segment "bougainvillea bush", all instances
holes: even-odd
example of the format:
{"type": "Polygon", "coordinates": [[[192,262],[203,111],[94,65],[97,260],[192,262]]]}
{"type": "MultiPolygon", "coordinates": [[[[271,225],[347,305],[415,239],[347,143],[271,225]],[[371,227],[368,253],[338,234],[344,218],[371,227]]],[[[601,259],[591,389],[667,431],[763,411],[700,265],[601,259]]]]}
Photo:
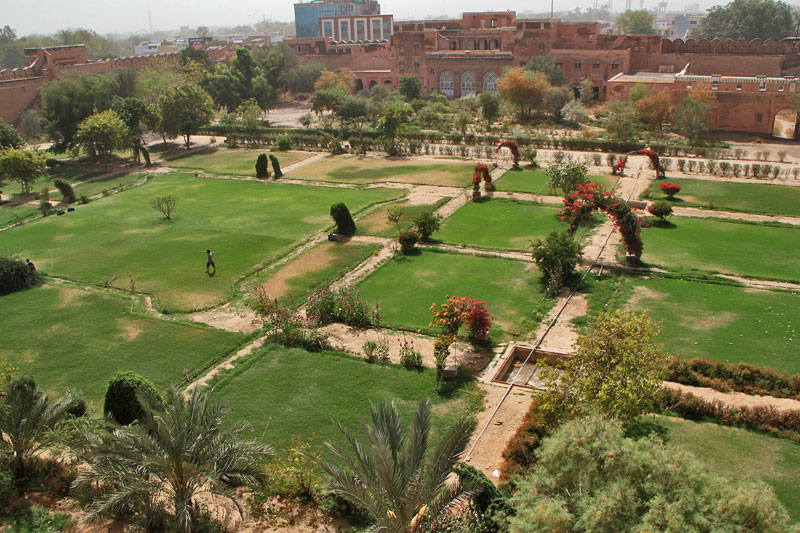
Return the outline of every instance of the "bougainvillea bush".
{"type": "Polygon", "coordinates": [[[672,206],[666,202],[662,201],[651,203],[648,207],[648,212],[652,215],[659,218],[661,221],[665,221],[667,217],[672,215],[673,211],[672,206]]]}
{"type": "Polygon", "coordinates": [[[681,191],[681,186],[677,184],[669,182],[664,183],[660,184],[660,189],[666,194],[669,199],[672,199],[675,195],[681,191]]]}
{"type": "Polygon", "coordinates": [[[454,296],[448,298],[446,302],[439,307],[435,303],[430,307],[434,314],[434,318],[429,327],[436,327],[441,328],[442,334],[455,336],[462,325],[466,324],[472,338],[479,338],[487,336],[493,320],[484,302],[468,297],[460,297],[454,296]]]}
{"type": "Polygon", "coordinates": [[[333,289],[327,286],[309,294],[306,303],[306,315],[310,323],[316,326],[322,326],[336,322],[345,324],[350,326],[366,328],[380,323],[381,317],[377,302],[374,307],[361,299],[359,291],[348,288],[341,288],[333,289]]]}

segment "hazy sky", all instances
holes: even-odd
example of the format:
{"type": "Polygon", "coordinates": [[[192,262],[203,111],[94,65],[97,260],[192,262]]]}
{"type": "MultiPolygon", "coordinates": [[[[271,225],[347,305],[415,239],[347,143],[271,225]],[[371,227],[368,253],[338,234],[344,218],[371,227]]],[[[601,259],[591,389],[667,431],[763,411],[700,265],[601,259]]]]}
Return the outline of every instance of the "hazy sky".
{"type": "MultiPolygon", "coordinates": [[[[9,25],[20,35],[35,33],[48,33],[67,27],[83,27],[93,29],[99,33],[136,33],[148,30],[148,10],[151,14],[153,30],[176,29],[180,26],[233,26],[239,24],[252,24],[264,18],[283,21],[293,21],[293,0],[287,0],[42,0],[0,0],[0,26],[9,25]]],[[[526,11],[545,11],[550,9],[550,0],[502,0],[498,2],[487,0],[389,0],[381,2],[383,12],[392,14],[399,19],[422,18],[441,15],[455,16],[464,11],[480,11],[488,9],[526,11]]],[[[556,10],[591,7],[593,0],[576,0],[572,2],[555,2],[556,10]]],[[[682,10],[693,0],[680,0],[669,2],[669,10],[682,10]]],[[[623,10],[624,0],[612,0],[612,9],[623,10]]],[[[646,9],[654,9],[657,0],[646,0],[644,4],[646,9]]],[[[696,0],[705,8],[716,2],[712,0],[696,0]]],[[[639,0],[632,0],[633,8],[639,8],[639,0]]]]}

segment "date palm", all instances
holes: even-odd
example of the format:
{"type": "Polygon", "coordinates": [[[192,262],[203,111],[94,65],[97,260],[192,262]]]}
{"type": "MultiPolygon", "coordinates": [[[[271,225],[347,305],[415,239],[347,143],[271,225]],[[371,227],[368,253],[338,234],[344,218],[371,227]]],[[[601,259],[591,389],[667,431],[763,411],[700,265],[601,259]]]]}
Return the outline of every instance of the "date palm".
{"type": "Polygon", "coordinates": [[[41,391],[33,379],[29,377],[22,377],[13,381],[0,401],[0,449],[9,450],[12,461],[12,472],[14,479],[18,481],[25,477],[26,463],[35,453],[51,444],[51,430],[55,429],[64,418],[68,407],[68,401],[51,402],[46,394],[41,391]]]}
{"type": "Polygon", "coordinates": [[[396,533],[412,533],[417,530],[423,517],[432,515],[469,494],[457,481],[447,481],[470,437],[476,423],[470,418],[462,418],[444,436],[432,454],[427,454],[430,429],[430,401],[420,402],[409,431],[406,435],[396,404],[387,405],[383,400],[378,407],[371,403],[371,424],[360,423],[366,439],[362,444],[340,422],[335,422],[344,435],[349,445],[349,450],[330,443],[325,444],[340,460],[334,462],[319,460],[320,464],[331,477],[328,487],[329,491],[366,510],[376,522],[376,530],[396,533]]]}
{"type": "Polygon", "coordinates": [[[90,488],[95,483],[108,489],[90,504],[87,520],[103,514],[120,515],[135,509],[145,522],[160,501],[169,501],[173,509],[178,532],[193,532],[197,517],[196,497],[204,492],[229,499],[241,510],[235,496],[234,487],[263,481],[261,466],[264,459],[272,453],[272,449],[239,438],[248,426],[238,422],[228,429],[223,429],[223,418],[227,410],[220,404],[211,400],[210,393],[196,388],[186,400],[178,389],[172,388],[164,396],[162,404],[144,395],[139,398],[144,408],[143,421],[137,425],[115,428],[112,432],[98,434],[86,433],[82,455],[89,467],[74,481],[77,490],[90,488]]]}

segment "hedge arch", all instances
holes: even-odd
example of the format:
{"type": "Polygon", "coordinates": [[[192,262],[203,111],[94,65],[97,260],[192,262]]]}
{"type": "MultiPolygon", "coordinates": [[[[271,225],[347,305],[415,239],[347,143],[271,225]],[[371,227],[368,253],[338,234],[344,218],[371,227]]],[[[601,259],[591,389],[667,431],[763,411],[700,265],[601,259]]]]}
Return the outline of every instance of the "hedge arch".
{"type": "Polygon", "coordinates": [[[580,222],[590,216],[595,210],[599,210],[610,215],[615,226],[621,233],[627,253],[638,261],[641,257],[643,250],[643,243],[640,236],[641,222],[640,218],[635,215],[628,204],[622,199],[604,188],[600,183],[591,182],[586,184],[578,185],[577,190],[564,199],[564,208],[559,211],[561,220],[569,223],[568,231],[571,235],[576,231],[580,222]]]}
{"type": "Polygon", "coordinates": [[[486,192],[495,190],[488,167],[482,163],[477,163],[474,167],[474,173],[472,182],[473,188],[473,201],[477,201],[480,197],[480,183],[482,179],[485,183],[485,188],[486,192]]]}
{"type": "Polygon", "coordinates": [[[505,141],[500,143],[496,149],[497,154],[501,148],[508,148],[511,152],[513,156],[514,167],[515,169],[519,168],[520,151],[517,143],[513,141],[505,141]]]}
{"type": "Polygon", "coordinates": [[[641,149],[636,151],[630,152],[623,157],[617,164],[615,164],[612,170],[612,175],[620,175],[623,173],[626,166],[628,157],[631,155],[645,155],[650,159],[652,167],[656,172],[656,178],[659,179],[665,178],[665,169],[660,164],[659,154],[653,150],[647,149],[641,149]]]}

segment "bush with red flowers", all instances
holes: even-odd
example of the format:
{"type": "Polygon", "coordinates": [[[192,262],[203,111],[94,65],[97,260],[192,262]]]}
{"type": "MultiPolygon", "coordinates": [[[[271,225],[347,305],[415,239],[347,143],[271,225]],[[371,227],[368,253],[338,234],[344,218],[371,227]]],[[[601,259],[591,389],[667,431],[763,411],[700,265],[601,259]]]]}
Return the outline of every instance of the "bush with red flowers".
{"type": "Polygon", "coordinates": [[[681,191],[681,186],[677,184],[669,182],[664,183],[660,184],[660,188],[667,196],[667,198],[672,199],[675,195],[681,191]]]}
{"type": "Polygon", "coordinates": [[[673,215],[673,210],[671,205],[664,201],[651,203],[648,207],[648,212],[652,215],[659,218],[661,221],[665,221],[667,217],[673,215]]]}

